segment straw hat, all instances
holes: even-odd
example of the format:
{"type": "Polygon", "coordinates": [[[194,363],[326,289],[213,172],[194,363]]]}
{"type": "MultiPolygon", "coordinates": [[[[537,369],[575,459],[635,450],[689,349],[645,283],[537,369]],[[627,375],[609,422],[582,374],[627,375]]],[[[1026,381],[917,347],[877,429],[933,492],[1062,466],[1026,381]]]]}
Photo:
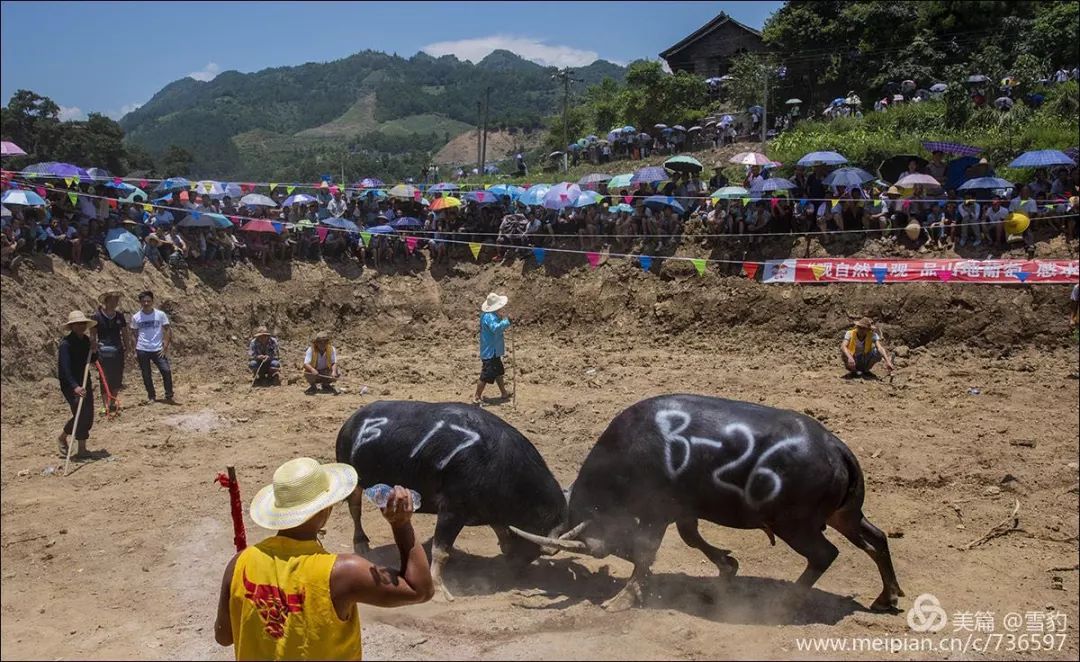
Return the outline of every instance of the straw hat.
{"type": "Polygon", "coordinates": [[[257,327],[253,335],[254,338],[257,338],[261,336],[269,336],[271,335],[268,330],[266,326],[257,327]]]}
{"type": "Polygon", "coordinates": [[[83,312],[78,310],[70,312],[67,321],[64,325],[65,327],[69,327],[74,324],[81,323],[87,323],[88,325],[87,329],[95,327],[97,322],[85,316],[83,312]]]}
{"type": "Polygon", "coordinates": [[[863,317],[855,322],[855,327],[863,329],[872,329],[873,321],[867,317],[863,317]]]}
{"type": "Polygon", "coordinates": [[[495,293],[489,293],[481,308],[483,312],[494,312],[504,307],[508,302],[508,297],[499,295],[495,293]]]}
{"type": "Polygon", "coordinates": [[[324,331],[320,331],[314,336],[313,342],[326,341],[330,341],[330,334],[324,331]]]}
{"type": "Polygon", "coordinates": [[[894,185],[888,188],[886,192],[887,195],[896,196],[901,196],[902,192],[894,185]]]}
{"type": "Polygon", "coordinates": [[[251,519],[262,528],[273,530],[282,530],[299,526],[324,509],[346,499],[354,490],[358,482],[357,472],[351,465],[340,463],[319,464],[316,460],[304,457],[291,460],[283,464],[274,472],[272,484],[263,487],[253,498],[250,508],[251,519]]]}
{"type": "Polygon", "coordinates": [[[111,289],[103,292],[97,298],[98,302],[103,304],[106,299],[111,296],[121,297],[123,293],[119,290],[115,289],[111,289]]]}

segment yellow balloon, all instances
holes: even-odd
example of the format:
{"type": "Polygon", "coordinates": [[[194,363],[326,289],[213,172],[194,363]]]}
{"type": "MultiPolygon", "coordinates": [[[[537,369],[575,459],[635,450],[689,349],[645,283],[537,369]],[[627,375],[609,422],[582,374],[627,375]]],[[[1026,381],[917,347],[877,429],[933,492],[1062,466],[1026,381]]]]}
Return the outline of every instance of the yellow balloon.
{"type": "Polygon", "coordinates": [[[1030,224],[1030,220],[1026,215],[1016,212],[1011,212],[1006,218],[1004,222],[1004,227],[1007,233],[1011,235],[1018,235],[1027,230],[1030,224]]]}

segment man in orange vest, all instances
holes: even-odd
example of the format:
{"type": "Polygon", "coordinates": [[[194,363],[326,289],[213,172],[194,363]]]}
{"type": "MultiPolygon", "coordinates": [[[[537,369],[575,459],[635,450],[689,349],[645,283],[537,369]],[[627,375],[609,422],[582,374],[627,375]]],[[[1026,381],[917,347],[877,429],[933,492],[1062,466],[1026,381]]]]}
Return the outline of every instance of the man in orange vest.
{"type": "Polygon", "coordinates": [[[848,371],[847,378],[864,376],[873,377],[872,370],[873,366],[880,361],[884,361],[887,370],[891,373],[894,367],[879,334],[873,330],[873,323],[870,318],[864,317],[856,322],[853,328],[845,332],[840,348],[843,361],[848,371]]]}
{"type": "Polygon", "coordinates": [[[321,464],[307,457],[288,461],[275,471],[272,484],[259,491],[251,503],[250,515],[255,524],[278,533],[235,555],[226,567],[221,586],[214,639],[222,646],[234,645],[236,660],[358,660],[362,658],[358,602],[389,608],[429,601],[434,591],[427,557],[411,525],[413,505],[409,490],[395,486],[382,512],[392,529],[400,555],[400,571],[376,566],[358,555],[327,553],[318,538],[335,504],[349,497],[357,487],[358,477],[353,466],[339,463],[321,464]]]}

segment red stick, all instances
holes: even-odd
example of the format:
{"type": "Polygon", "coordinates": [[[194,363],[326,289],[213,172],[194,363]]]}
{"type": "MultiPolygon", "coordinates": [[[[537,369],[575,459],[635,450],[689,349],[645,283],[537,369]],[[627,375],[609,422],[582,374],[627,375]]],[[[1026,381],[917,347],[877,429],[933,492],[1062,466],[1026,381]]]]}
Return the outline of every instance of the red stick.
{"type": "Polygon", "coordinates": [[[227,473],[219,473],[215,479],[218,484],[229,489],[231,512],[234,534],[234,542],[237,552],[243,551],[247,547],[245,529],[243,519],[243,511],[238,482],[236,478],[234,466],[227,466],[227,473]]]}

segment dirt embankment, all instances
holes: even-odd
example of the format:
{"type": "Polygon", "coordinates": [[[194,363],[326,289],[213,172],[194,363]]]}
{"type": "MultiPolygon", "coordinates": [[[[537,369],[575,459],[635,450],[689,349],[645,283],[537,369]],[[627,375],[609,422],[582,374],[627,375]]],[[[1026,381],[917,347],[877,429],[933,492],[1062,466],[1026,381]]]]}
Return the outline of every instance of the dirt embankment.
{"type": "Polygon", "coordinates": [[[95,294],[111,287],[123,290],[122,310],[134,311],[136,293],[151,288],[174,324],[176,354],[193,357],[197,366],[211,373],[236,361],[254,327],[266,323],[288,349],[302,348],[316,330],[329,329],[344,352],[383,351],[402,339],[440,340],[473,336],[477,305],[491,289],[510,294],[510,311],[519,326],[548,332],[599,335],[631,339],[641,336],[766,346],[776,342],[813,344],[835,337],[855,318],[867,314],[878,320],[891,344],[913,348],[941,343],[950,348],[963,344],[1002,357],[1024,346],[1059,347],[1067,342],[1068,286],[1001,286],[937,284],[878,286],[770,286],[709,272],[699,278],[689,263],[668,261],[655,273],[644,273],[631,262],[614,260],[594,270],[583,268],[571,256],[551,255],[541,269],[530,261],[502,265],[461,262],[432,272],[414,262],[414,271],[386,275],[351,265],[333,268],[320,264],[279,265],[263,272],[248,266],[210,269],[180,277],[149,268],[138,274],[108,264],[99,270],[76,270],[59,260],[44,258],[2,277],[3,303],[0,319],[3,382],[36,380],[55,375],[55,348],[68,310],[93,311],[95,294]]]}

